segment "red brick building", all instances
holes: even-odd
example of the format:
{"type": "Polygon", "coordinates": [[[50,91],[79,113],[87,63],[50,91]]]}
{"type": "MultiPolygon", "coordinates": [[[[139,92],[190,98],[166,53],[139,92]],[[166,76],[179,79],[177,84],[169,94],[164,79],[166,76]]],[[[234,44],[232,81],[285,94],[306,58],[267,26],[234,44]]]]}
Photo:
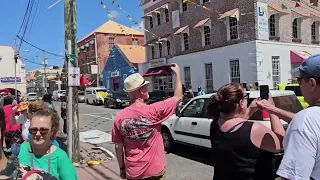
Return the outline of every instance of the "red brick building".
{"type": "MultiPolygon", "coordinates": [[[[78,53],[79,61],[79,65],[81,73],[86,75],[93,83],[93,85],[96,85],[96,75],[92,75],[91,70],[91,65],[96,65],[98,62],[98,67],[100,78],[104,68],[112,47],[115,45],[144,45],[144,35],[143,33],[120,24],[110,20],[79,41],[78,40],[79,55],[78,53]]],[[[101,77],[100,80],[101,83],[101,77]]]]}

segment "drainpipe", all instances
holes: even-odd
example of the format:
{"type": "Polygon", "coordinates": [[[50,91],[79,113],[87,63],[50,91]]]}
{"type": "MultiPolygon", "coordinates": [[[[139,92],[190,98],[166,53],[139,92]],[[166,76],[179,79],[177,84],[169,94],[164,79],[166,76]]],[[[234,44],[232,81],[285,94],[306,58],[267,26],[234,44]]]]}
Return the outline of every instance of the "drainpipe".
{"type": "Polygon", "coordinates": [[[95,49],[96,63],[98,68],[98,72],[96,76],[97,76],[96,83],[97,81],[97,87],[99,87],[99,81],[100,77],[99,70],[99,66],[98,62],[99,64],[98,55],[97,41],[97,37],[95,32],[94,34],[95,38],[95,49]]]}

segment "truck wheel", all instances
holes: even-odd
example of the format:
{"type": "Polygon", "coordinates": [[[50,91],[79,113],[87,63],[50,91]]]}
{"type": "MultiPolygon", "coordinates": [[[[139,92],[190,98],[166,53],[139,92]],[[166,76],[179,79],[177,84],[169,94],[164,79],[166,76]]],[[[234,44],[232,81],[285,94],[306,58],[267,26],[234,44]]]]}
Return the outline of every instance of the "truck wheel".
{"type": "Polygon", "coordinates": [[[89,104],[88,99],[87,101],[86,99],[86,104],[90,105],[89,104]]]}
{"type": "Polygon", "coordinates": [[[167,151],[167,152],[171,150],[173,146],[174,142],[170,132],[166,127],[162,127],[164,128],[161,128],[161,130],[163,141],[165,151],[167,151]]]}

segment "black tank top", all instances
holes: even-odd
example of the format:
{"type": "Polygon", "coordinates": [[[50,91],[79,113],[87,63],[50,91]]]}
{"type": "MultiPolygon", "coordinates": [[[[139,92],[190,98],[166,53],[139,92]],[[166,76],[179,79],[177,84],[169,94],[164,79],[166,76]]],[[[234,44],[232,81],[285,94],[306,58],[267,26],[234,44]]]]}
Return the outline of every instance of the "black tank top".
{"type": "Polygon", "coordinates": [[[220,131],[220,127],[214,120],[211,126],[211,132],[210,132],[213,156],[214,174],[213,180],[274,180],[274,174],[273,165],[274,153],[268,152],[258,148],[251,142],[250,136],[253,122],[245,121],[240,128],[233,132],[224,132],[220,131]]]}

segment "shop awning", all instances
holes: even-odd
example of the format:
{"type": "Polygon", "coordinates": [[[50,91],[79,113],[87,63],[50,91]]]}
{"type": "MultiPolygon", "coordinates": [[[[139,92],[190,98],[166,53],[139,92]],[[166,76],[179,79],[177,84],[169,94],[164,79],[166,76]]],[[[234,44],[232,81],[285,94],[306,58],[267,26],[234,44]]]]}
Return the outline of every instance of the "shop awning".
{"type": "Polygon", "coordinates": [[[204,24],[208,22],[210,18],[206,18],[206,19],[199,21],[194,27],[194,28],[198,28],[203,26],[204,24]]]}
{"type": "Polygon", "coordinates": [[[320,18],[320,14],[319,13],[311,12],[311,17],[316,20],[319,20],[320,18]]]}
{"type": "Polygon", "coordinates": [[[165,76],[173,73],[171,71],[170,72],[167,66],[163,66],[161,67],[151,68],[147,70],[147,72],[143,75],[144,77],[157,76],[165,76]]]}
{"type": "Polygon", "coordinates": [[[307,18],[310,17],[310,13],[305,12],[296,8],[295,9],[291,9],[291,10],[293,13],[293,17],[295,18],[299,17],[303,18],[307,18]]]}
{"type": "Polygon", "coordinates": [[[272,15],[273,11],[276,11],[277,13],[288,14],[289,14],[289,13],[282,9],[279,5],[275,4],[271,4],[270,6],[269,4],[270,10],[269,11],[272,15]]]}
{"type": "Polygon", "coordinates": [[[222,14],[219,18],[219,20],[221,20],[227,17],[233,17],[237,18],[238,22],[239,20],[239,9],[237,8],[230,10],[222,14]]]}
{"type": "Polygon", "coordinates": [[[152,16],[152,13],[160,13],[158,12],[162,9],[168,9],[168,4],[166,4],[153,10],[145,14],[144,16],[152,16]]]}
{"type": "Polygon", "coordinates": [[[183,27],[182,27],[177,30],[174,34],[176,35],[180,34],[186,30],[189,26],[188,25],[183,27]]]}
{"type": "Polygon", "coordinates": [[[313,55],[311,55],[311,54],[306,51],[290,51],[290,54],[291,64],[299,64],[303,62],[303,61],[313,55]]]}
{"type": "Polygon", "coordinates": [[[144,46],[153,45],[156,41],[157,43],[157,39],[151,39],[153,40],[149,40],[144,46]]]}
{"type": "Polygon", "coordinates": [[[165,35],[159,38],[159,41],[168,41],[168,37],[172,34],[168,34],[166,35],[165,35]]]}

